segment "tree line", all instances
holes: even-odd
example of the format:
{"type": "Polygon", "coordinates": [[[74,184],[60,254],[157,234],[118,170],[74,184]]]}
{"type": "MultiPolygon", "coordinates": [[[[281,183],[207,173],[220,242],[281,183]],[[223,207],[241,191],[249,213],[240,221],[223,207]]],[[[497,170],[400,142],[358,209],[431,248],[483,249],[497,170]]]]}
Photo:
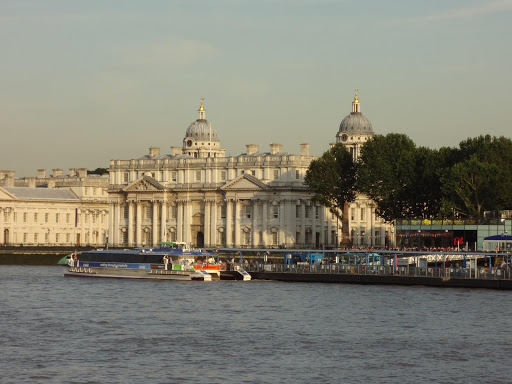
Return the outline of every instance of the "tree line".
{"type": "Polygon", "coordinates": [[[358,193],[364,194],[376,203],[376,214],[388,221],[398,218],[440,218],[461,217],[480,218],[484,211],[512,209],[512,140],[504,137],[481,136],[461,141],[458,147],[445,147],[434,149],[418,146],[405,134],[390,133],[386,135],[375,135],[362,146],[360,156],[355,162],[343,144],[337,144],[319,158],[311,162],[305,177],[305,183],[314,194],[313,201],[330,208],[331,212],[340,217],[346,203],[354,201],[358,193]]]}

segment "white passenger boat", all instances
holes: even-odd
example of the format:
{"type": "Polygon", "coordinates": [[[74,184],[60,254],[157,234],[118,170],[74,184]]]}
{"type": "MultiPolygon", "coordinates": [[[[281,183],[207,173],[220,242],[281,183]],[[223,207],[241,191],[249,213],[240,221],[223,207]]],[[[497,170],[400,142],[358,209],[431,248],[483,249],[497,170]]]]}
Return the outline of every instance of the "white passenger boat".
{"type": "Polygon", "coordinates": [[[91,277],[145,279],[172,280],[197,281],[207,281],[224,279],[235,280],[250,280],[250,275],[244,271],[236,272],[226,271],[226,264],[216,261],[217,254],[201,250],[195,250],[185,243],[179,242],[159,243],[156,248],[141,248],[122,250],[104,250],[84,251],[79,256],[75,253],[73,258],[68,261],[69,269],[64,275],[68,277],[91,277]]]}

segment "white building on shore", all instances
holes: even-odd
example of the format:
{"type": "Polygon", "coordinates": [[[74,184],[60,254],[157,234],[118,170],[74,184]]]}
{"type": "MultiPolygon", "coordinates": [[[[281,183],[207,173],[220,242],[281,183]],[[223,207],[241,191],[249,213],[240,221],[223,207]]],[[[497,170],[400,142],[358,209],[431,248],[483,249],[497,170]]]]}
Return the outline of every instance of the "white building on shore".
{"type": "MultiPolygon", "coordinates": [[[[302,181],[311,161],[308,144],[301,144],[297,155],[284,152],[281,144],[271,143],[269,152],[262,152],[256,144],[246,144],[246,152],[239,155],[226,157],[215,128],[206,119],[204,106],[202,101],[198,111],[198,119],[188,127],[181,147],[171,147],[170,154],[160,154],[160,147],[151,147],[147,156],[130,160],[112,160],[110,164],[109,206],[109,243],[115,246],[150,246],[162,241],[186,241],[202,247],[279,247],[294,248],[333,247],[342,244],[385,246],[389,227],[376,217],[371,201],[362,196],[345,208],[344,217],[346,233],[342,233],[342,225],[325,207],[313,205],[310,200],[312,195],[302,181]]],[[[342,121],[336,140],[345,144],[357,158],[361,146],[373,133],[371,123],[361,114],[358,98],[356,93],[352,113],[342,121]]]]}
{"type": "Polygon", "coordinates": [[[38,170],[38,177],[15,179],[13,171],[0,171],[0,245],[50,245],[54,246],[75,245],[92,245],[99,246],[105,244],[108,236],[108,205],[107,198],[108,176],[88,175],[85,168],[71,169],[69,175],[64,175],[61,169],[54,169],[52,176],[47,176],[44,169],[38,170]]]}

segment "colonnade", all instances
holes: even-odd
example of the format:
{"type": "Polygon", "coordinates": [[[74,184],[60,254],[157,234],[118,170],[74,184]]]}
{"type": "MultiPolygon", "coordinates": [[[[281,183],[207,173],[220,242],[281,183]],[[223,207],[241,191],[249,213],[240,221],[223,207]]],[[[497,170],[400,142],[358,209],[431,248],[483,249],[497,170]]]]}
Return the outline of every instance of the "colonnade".
{"type": "Polygon", "coordinates": [[[225,197],[213,196],[194,201],[190,198],[178,198],[171,201],[166,199],[146,200],[129,199],[110,203],[109,240],[110,245],[154,246],[159,242],[168,240],[171,232],[176,234],[172,237],[177,241],[197,243],[197,232],[202,232],[205,247],[241,247],[245,246],[256,247],[280,246],[293,247],[297,245],[304,246],[335,246],[337,237],[332,232],[334,228],[339,231],[338,227],[333,227],[331,216],[323,206],[312,206],[309,199],[283,198],[272,200],[257,197],[243,198],[229,195],[225,197]],[[192,224],[193,204],[196,210],[200,205],[201,219],[199,223],[192,224]],[[169,213],[169,207],[175,207],[176,213],[173,218],[169,213]],[[152,212],[151,217],[145,217],[143,210],[152,212]],[[310,215],[306,216],[306,209],[310,210],[310,215]],[[307,238],[307,233],[312,235],[307,238]]]}

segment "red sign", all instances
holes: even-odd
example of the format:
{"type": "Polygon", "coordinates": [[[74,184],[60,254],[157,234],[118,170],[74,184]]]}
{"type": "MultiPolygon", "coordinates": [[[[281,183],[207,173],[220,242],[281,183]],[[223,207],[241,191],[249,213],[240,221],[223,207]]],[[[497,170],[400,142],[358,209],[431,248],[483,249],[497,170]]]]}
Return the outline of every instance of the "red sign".
{"type": "Polygon", "coordinates": [[[454,237],[453,239],[453,243],[455,246],[459,245],[463,245],[464,243],[464,238],[462,237],[454,237]]]}

